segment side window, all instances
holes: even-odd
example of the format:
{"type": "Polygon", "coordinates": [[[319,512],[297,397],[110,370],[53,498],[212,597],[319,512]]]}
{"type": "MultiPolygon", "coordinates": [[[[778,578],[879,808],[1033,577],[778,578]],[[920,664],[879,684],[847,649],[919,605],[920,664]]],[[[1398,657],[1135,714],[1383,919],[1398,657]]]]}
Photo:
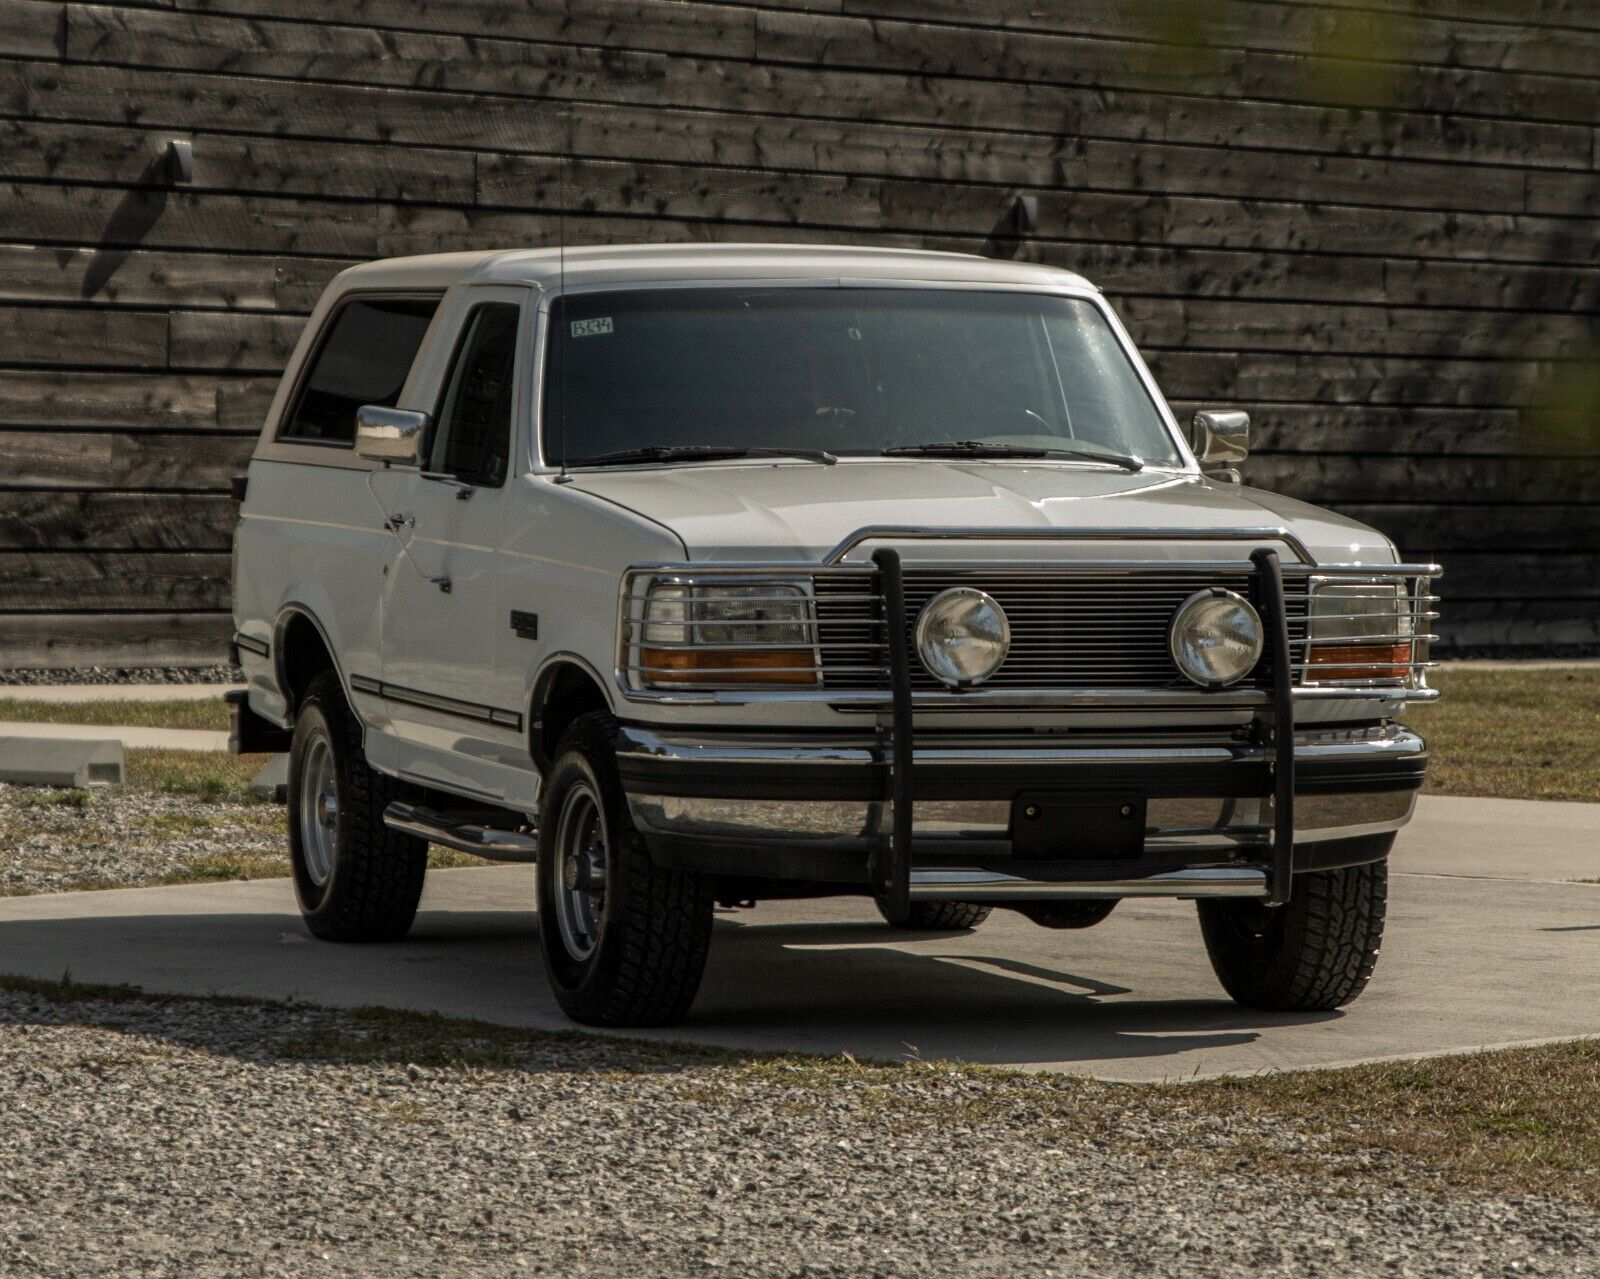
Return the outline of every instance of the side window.
{"type": "Polygon", "coordinates": [[[431,452],[430,469],[479,485],[499,486],[505,479],[510,451],[513,386],[520,308],[512,303],[483,304],[471,312],[446,380],[431,452]]]}
{"type": "Polygon", "coordinates": [[[328,323],[293,406],[278,432],[278,439],[347,446],[353,445],[358,408],[370,404],[392,407],[396,402],[440,299],[436,298],[356,297],[344,303],[328,323]]]}

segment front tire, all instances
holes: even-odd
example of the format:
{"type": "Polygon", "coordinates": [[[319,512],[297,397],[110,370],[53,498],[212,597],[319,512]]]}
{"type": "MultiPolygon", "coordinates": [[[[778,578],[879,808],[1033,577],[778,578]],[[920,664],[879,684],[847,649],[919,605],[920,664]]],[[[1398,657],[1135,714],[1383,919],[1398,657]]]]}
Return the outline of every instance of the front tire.
{"type": "Polygon", "coordinates": [[[894,927],[914,931],[954,931],[974,929],[986,920],[991,912],[991,906],[975,903],[933,901],[911,902],[909,915],[903,922],[890,924],[894,927]]]}
{"type": "Polygon", "coordinates": [[[1368,984],[1378,956],[1386,913],[1387,861],[1378,861],[1350,867],[1295,876],[1290,902],[1274,909],[1252,901],[1204,900],[1197,903],[1202,933],[1215,973],[1231,997],[1243,1006],[1272,1011],[1328,1011],[1352,1002],[1368,984]]]}
{"type": "Polygon", "coordinates": [[[539,829],[538,890],[539,932],[549,978],[560,1007],[574,1021],[597,1026],[640,1027],[670,1024],[685,1016],[697,993],[708,954],[713,916],[711,887],[705,876],[656,866],[633,824],[617,773],[613,749],[616,725],[609,713],[591,712],[576,719],[564,736],[542,793],[539,829]]]}
{"type": "Polygon", "coordinates": [[[383,821],[384,808],[399,794],[399,783],[367,766],[360,727],[334,674],[326,673],[314,679],[298,709],[290,754],[287,800],[290,851],[297,900],[307,928],[320,939],[345,942],[393,941],[404,937],[413,922],[427,869],[428,843],[390,830],[383,821]]]}

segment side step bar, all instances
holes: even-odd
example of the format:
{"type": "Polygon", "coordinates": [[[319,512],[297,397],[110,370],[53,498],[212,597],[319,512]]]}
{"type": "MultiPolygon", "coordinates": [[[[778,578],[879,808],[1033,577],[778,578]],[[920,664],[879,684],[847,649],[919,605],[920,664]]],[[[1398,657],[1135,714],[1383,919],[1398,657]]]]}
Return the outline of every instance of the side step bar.
{"type": "Polygon", "coordinates": [[[911,869],[909,889],[912,901],[1013,901],[1087,898],[1202,898],[1229,897],[1266,898],[1269,888],[1269,874],[1265,867],[1232,865],[1188,868],[1138,877],[1087,881],[1036,880],[998,870],[966,868],[911,869]]]}
{"type": "Polygon", "coordinates": [[[521,863],[537,861],[538,841],[535,834],[488,827],[420,805],[393,802],[384,811],[384,823],[392,830],[424,839],[432,843],[494,861],[521,863]]]}

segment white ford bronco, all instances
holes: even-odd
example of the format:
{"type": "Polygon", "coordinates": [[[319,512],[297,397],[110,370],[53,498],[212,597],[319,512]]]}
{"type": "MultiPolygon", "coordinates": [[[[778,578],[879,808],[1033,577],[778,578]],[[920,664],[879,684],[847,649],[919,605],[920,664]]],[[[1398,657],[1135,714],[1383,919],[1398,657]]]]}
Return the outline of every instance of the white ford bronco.
{"type": "Polygon", "coordinates": [[[1117,318],[1092,284],[1061,270],[952,254],[814,247],[685,245],[451,254],[373,263],[344,271],[323,295],[286,370],[246,476],[235,548],[235,653],[249,684],[235,703],[235,749],[289,750],[288,835],[299,902],[311,933],[342,942],[399,939],[412,923],[432,843],[494,859],[537,862],[539,931],[550,982],[570,1017],[602,1025],[664,1024],[687,1013],[707,959],[715,905],[822,894],[869,894],[892,926],[971,929],[1000,906],[1051,929],[1093,926],[1125,898],[1192,898],[1215,971],[1231,997],[1256,1009],[1325,1010],[1354,999],[1371,976],[1385,915],[1386,859],[1424,778],[1425,747],[1396,717],[1426,686],[1433,565],[1401,563],[1390,540],[1350,519],[1239,484],[1249,419],[1241,412],[1199,412],[1188,441],[1117,318]]]}

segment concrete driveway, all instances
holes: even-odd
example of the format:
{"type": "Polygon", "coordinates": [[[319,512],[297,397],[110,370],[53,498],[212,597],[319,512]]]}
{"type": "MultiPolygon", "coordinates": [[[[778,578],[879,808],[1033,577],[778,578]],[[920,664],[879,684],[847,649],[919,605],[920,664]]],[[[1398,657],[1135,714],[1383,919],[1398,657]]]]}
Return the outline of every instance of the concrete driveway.
{"type": "MultiPolygon", "coordinates": [[[[1396,852],[1388,932],[1377,975],[1365,996],[1342,1013],[1292,1017],[1243,1011],[1226,1000],[1209,970],[1190,904],[1126,903],[1102,926],[1083,932],[1050,932],[1002,910],[974,933],[919,936],[890,932],[867,904],[850,900],[773,904],[721,914],[705,986],[687,1023],[657,1037],[745,1048],[944,1058],[1128,1080],[1156,1080],[1337,1064],[1600,1033],[1600,885],[1570,882],[1600,876],[1600,806],[1431,798],[1396,852]]],[[[65,895],[0,901],[0,972],[137,985],[153,991],[238,994],[342,1006],[380,1004],[545,1028],[567,1026],[548,992],[535,945],[531,869],[498,867],[433,873],[412,938],[393,946],[343,947],[314,942],[299,924],[287,880],[65,895]]]]}

